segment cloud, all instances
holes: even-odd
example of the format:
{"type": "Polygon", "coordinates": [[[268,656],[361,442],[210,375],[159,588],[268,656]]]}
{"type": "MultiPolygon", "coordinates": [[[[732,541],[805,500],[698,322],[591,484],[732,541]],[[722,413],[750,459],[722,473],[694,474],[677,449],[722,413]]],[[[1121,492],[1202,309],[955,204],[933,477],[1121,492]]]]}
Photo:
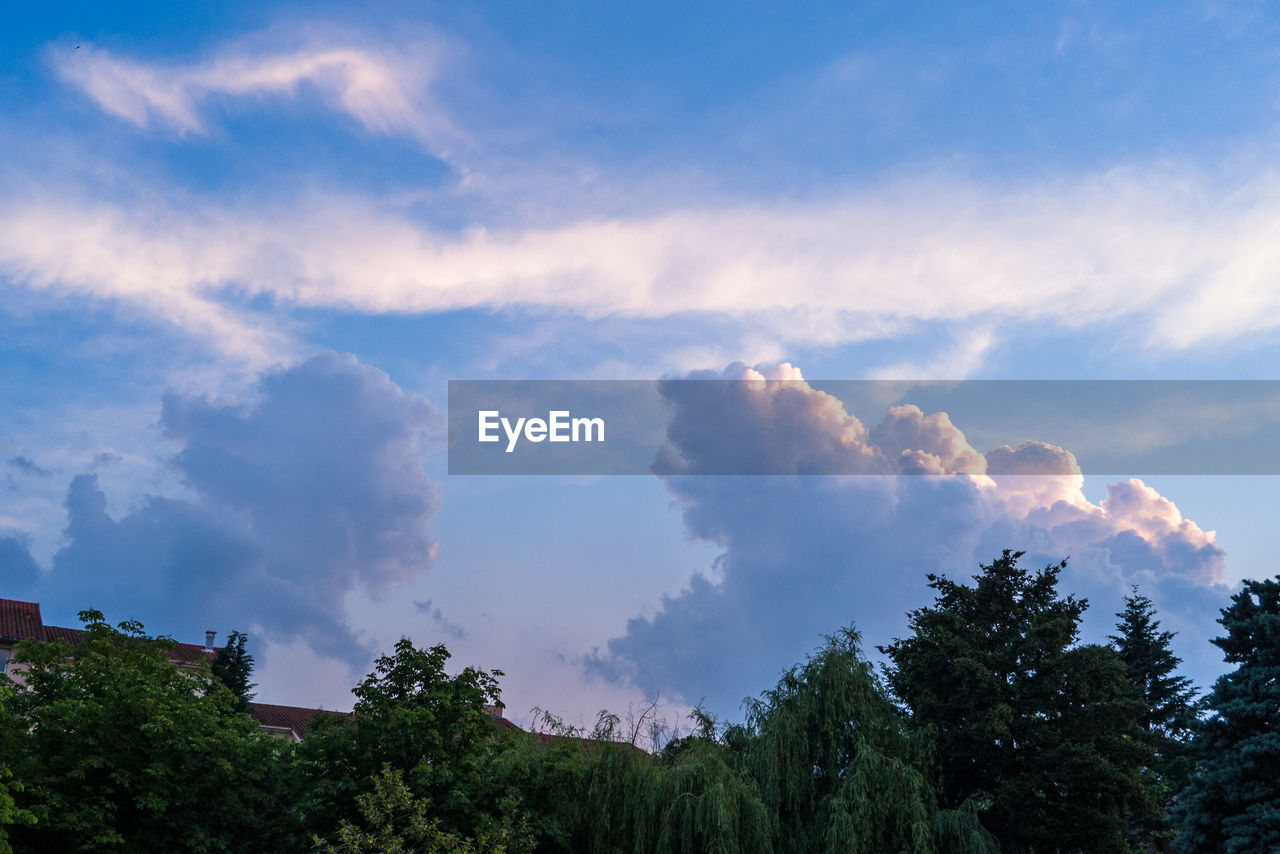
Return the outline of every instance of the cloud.
{"type": "Polygon", "coordinates": [[[104,111],[143,129],[165,129],[181,135],[207,133],[210,104],[233,98],[296,98],[305,87],[316,91],[330,108],[347,115],[371,133],[411,136],[434,149],[455,132],[427,99],[427,89],[441,54],[437,45],[419,45],[411,50],[394,51],[339,44],[313,44],[293,50],[263,50],[247,45],[231,46],[207,60],[191,64],[148,63],[120,57],[89,44],[51,51],[52,65],[63,80],[84,92],[104,111]]]}
{"type": "Polygon", "coordinates": [[[446,635],[455,640],[464,640],[468,636],[464,627],[448,619],[443,613],[441,608],[434,605],[432,599],[420,602],[415,600],[414,604],[417,611],[428,616],[446,635]]]}
{"type": "MultiPolygon", "coordinates": [[[[16,188],[0,207],[0,271],[22,286],[46,293],[120,301],[227,347],[270,362],[272,322],[242,307],[262,299],[281,310],[326,309],[375,315],[477,309],[569,314],[584,318],[729,318],[753,341],[815,346],[900,334],[913,323],[988,333],[959,334],[965,368],[974,369],[1002,325],[1112,328],[1132,343],[1159,349],[1178,349],[1276,331],[1280,294],[1270,285],[1280,267],[1268,226],[1280,210],[1280,182],[1264,174],[1231,189],[1165,170],[1129,170],[1082,177],[1073,182],[994,188],[938,179],[893,184],[816,201],[675,206],[665,213],[605,218],[565,216],[561,222],[437,231],[387,201],[314,192],[237,207],[173,191],[140,194],[126,203],[87,196],[82,189],[16,188]]],[[[937,362],[899,366],[898,370],[950,370],[937,362]]]]}
{"type": "MultiPolygon", "coordinates": [[[[659,382],[660,392],[671,412],[666,443],[658,450],[652,471],[664,475],[826,474],[831,475],[964,474],[984,477],[988,471],[988,458],[973,448],[944,412],[926,415],[914,404],[892,406],[879,424],[869,430],[836,396],[811,387],[795,366],[785,362],[762,369],[735,363],[720,374],[710,371],[695,372],[682,380],[659,382]]],[[[992,452],[997,474],[1080,475],[1074,457],[1060,447],[1029,441],[1015,450],[1004,445],[992,452]]],[[[981,478],[983,484],[1019,482],[981,478]]]]}
{"type": "Polygon", "coordinates": [[[994,329],[987,328],[957,330],[955,343],[944,350],[921,359],[908,359],[874,369],[868,375],[868,379],[887,380],[914,380],[920,378],[954,379],[969,377],[979,373],[985,361],[998,342],[998,337],[994,329]]]}
{"type": "Polygon", "coordinates": [[[34,463],[31,459],[23,455],[19,455],[9,459],[7,463],[9,467],[24,475],[39,477],[50,477],[50,472],[34,463]]]}
{"type": "MultiPolygon", "coordinates": [[[[1066,450],[1035,441],[981,455],[944,413],[926,414],[914,406],[895,406],[879,424],[868,429],[836,399],[800,381],[794,367],[758,372],[738,365],[720,376],[749,378],[733,391],[698,397],[693,383],[667,385],[672,405],[668,455],[682,463],[662,475],[691,536],[724,549],[712,567],[691,577],[685,590],[663,597],[654,613],[636,617],[589,662],[588,670],[693,702],[704,699],[719,712],[732,712],[741,698],[764,688],[816,643],[821,634],[853,621],[870,644],[885,642],[905,629],[904,612],[927,602],[926,573],[942,571],[963,579],[1005,547],[1027,550],[1029,562],[1049,563],[1071,556],[1064,589],[1094,598],[1099,638],[1104,635],[1128,585],[1137,582],[1164,610],[1169,628],[1210,625],[1224,591],[1224,556],[1212,533],[1184,518],[1174,504],[1137,479],[1111,485],[1102,503],[1088,501],[1074,458],[1066,450]],[[713,476],[696,472],[732,470],[813,473],[823,464],[838,472],[867,471],[862,476],[713,476]],[[948,476],[893,476],[912,471],[948,476]],[[765,375],[788,381],[765,383],[765,375]]],[[[1189,656],[1204,679],[1211,655],[1189,656]]]]}
{"type": "Polygon", "coordinates": [[[422,398],[403,393],[386,375],[347,356],[326,352],[295,366],[264,373],[255,400],[227,403],[173,393],[164,396],[161,422],[167,435],[182,444],[171,465],[193,497],[143,496],[129,513],[113,519],[96,474],[80,474],[71,481],[66,498],[66,544],[54,557],[39,596],[95,606],[114,616],[163,619],[182,628],[201,622],[220,629],[260,627],[273,642],[303,641],[320,654],[363,666],[371,653],[347,625],[343,598],[358,588],[375,597],[428,569],[435,554],[432,521],[441,504],[438,490],[422,470],[439,414],[422,398]]]}
{"type": "MultiPolygon", "coordinates": [[[[8,589],[6,598],[25,595],[37,580],[41,570],[30,554],[30,543],[27,537],[19,535],[0,537],[0,578],[4,579],[8,589]]],[[[0,524],[3,524],[3,517],[0,517],[0,524]]]]}
{"type": "Polygon", "coordinates": [[[655,473],[675,475],[791,473],[802,474],[837,472],[852,474],[893,473],[895,463],[874,446],[865,425],[847,413],[837,398],[810,388],[788,362],[763,373],[736,363],[719,376],[711,372],[694,373],[689,379],[733,381],[700,383],[662,382],[659,391],[672,410],[668,433],[670,440],[659,451],[653,467],[655,473]],[[737,429],[738,419],[745,419],[747,429],[737,429]]]}
{"type": "Polygon", "coordinates": [[[241,256],[254,240],[231,219],[208,221],[193,201],[176,211],[154,200],[138,199],[129,206],[38,203],[1,214],[6,230],[0,241],[0,266],[10,278],[35,290],[62,296],[88,296],[124,305],[179,332],[211,342],[224,353],[259,366],[271,364],[290,349],[285,331],[263,316],[221,302],[225,295],[217,292],[250,271],[241,256]],[[172,215],[185,221],[174,230],[177,220],[165,222],[172,215]]]}

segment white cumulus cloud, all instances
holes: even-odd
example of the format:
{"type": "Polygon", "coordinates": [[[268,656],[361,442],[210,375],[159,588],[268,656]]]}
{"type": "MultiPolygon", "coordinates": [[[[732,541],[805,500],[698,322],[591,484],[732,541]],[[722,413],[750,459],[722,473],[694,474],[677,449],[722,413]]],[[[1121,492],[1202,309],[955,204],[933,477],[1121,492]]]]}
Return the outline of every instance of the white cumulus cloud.
{"type": "MultiPolygon", "coordinates": [[[[690,536],[724,549],[712,568],[692,576],[684,590],[663,597],[655,613],[630,619],[627,630],[590,663],[591,670],[695,702],[701,697],[723,712],[805,652],[821,634],[853,621],[871,643],[882,643],[903,629],[903,613],[924,603],[926,573],[944,572],[961,579],[1005,548],[1026,550],[1030,561],[1053,562],[1071,556],[1063,590],[1091,597],[1103,635],[1129,584],[1137,583],[1157,601],[1174,629],[1211,623],[1215,602],[1224,596],[1225,557],[1212,532],[1183,517],[1174,503],[1137,479],[1111,484],[1105,501],[1089,500],[1075,458],[1065,449],[1034,441],[981,454],[944,412],[927,414],[915,406],[894,406],[878,425],[868,428],[835,397],[810,387],[791,365],[773,369],[730,368],[719,377],[754,381],[729,383],[668,383],[663,387],[672,411],[662,479],[680,508],[690,536]],[[745,477],[727,472],[770,472],[781,476],[745,477]]],[[[1205,669],[1204,650],[1196,650],[1193,668],[1205,669]]]]}

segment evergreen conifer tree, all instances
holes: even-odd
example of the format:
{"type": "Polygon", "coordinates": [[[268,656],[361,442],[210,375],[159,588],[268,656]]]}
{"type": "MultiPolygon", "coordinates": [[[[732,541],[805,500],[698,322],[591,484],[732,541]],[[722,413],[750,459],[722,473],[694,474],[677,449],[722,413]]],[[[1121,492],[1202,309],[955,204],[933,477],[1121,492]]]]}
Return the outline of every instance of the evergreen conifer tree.
{"type": "Polygon", "coordinates": [[[1127,851],[1132,824],[1151,811],[1150,788],[1142,777],[1149,758],[1135,726],[1141,707],[1118,653],[1107,647],[1077,644],[1078,627],[1088,602],[1056,592],[1064,562],[1033,572],[1017,565],[1021,554],[1006,550],[966,586],[937,575],[929,575],[936,603],[908,614],[912,635],[880,649],[890,657],[889,680],[894,692],[911,711],[916,724],[936,731],[942,805],[953,808],[981,809],[982,822],[999,838],[1004,851],[1021,852],[1069,850],[1127,851]]]}
{"type": "Polygon", "coordinates": [[[242,712],[248,712],[250,702],[254,696],[250,691],[256,685],[250,681],[254,662],[254,657],[246,651],[247,635],[233,630],[228,637],[226,644],[219,649],[211,666],[212,673],[238,698],[237,709],[242,712]]]}
{"type": "Polygon", "coordinates": [[[1280,576],[1267,580],[1245,582],[1219,620],[1226,634],[1212,641],[1224,651],[1226,661],[1238,667],[1218,679],[1207,701],[1213,716],[1205,722],[1197,746],[1204,762],[1180,797],[1176,811],[1181,826],[1176,848],[1186,852],[1270,852],[1280,850],[1280,576]]]}
{"type": "Polygon", "coordinates": [[[1173,836],[1165,806],[1189,782],[1192,763],[1190,754],[1191,740],[1197,720],[1196,691],[1190,679],[1176,673],[1181,661],[1170,648],[1174,633],[1161,630],[1154,604],[1135,587],[1131,595],[1125,597],[1125,609],[1118,613],[1117,633],[1109,637],[1126,666],[1131,683],[1143,702],[1138,722],[1151,754],[1150,780],[1155,801],[1162,806],[1154,820],[1137,829],[1141,837],[1156,844],[1173,836]]]}

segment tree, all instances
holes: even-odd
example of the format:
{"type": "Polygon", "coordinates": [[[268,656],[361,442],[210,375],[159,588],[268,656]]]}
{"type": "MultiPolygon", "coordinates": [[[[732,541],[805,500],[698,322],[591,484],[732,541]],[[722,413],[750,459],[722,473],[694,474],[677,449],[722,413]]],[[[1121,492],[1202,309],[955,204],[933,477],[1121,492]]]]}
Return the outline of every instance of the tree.
{"type": "Polygon", "coordinates": [[[478,769],[494,748],[495,727],[486,706],[501,704],[497,680],[502,671],[487,672],[469,667],[450,677],[444,667],[450,656],[443,644],[420,650],[403,637],[390,654],[378,657],[374,671],[352,691],[358,699],[350,716],[321,716],[310,726],[307,739],[299,746],[297,773],[299,808],[308,834],[327,835],[344,820],[353,825],[361,821],[358,798],[372,791],[375,779],[385,767],[400,773],[413,798],[429,800],[443,831],[472,836],[486,812],[473,801],[478,769]]]}
{"type": "Polygon", "coordinates": [[[999,850],[971,811],[938,811],[930,773],[932,745],[926,733],[910,730],[860,653],[857,632],[848,628],[827,638],[826,644],[801,664],[786,672],[775,688],[748,702],[746,724],[726,730],[724,739],[759,786],[770,820],[775,852],[930,852],[934,851],[979,852],[999,850]]]}
{"type": "Polygon", "coordinates": [[[1212,642],[1223,650],[1226,661],[1238,667],[1218,679],[1207,701],[1213,714],[1204,724],[1196,745],[1204,762],[1179,798],[1175,813],[1181,826],[1176,848],[1188,852],[1255,852],[1280,850],[1280,576],[1270,580],[1246,581],[1218,620],[1226,632],[1212,642]]]}
{"type": "Polygon", "coordinates": [[[318,838],[314,851],[318,854],[523,854],[532,850],[532,835],[524,822],[511,816],[515,808],[510,802],[501,822],[483,823],[476,838],[464,838],[441,828],[439,819],[430,817],[430,801],[413,796],[404,782],[402,772],[385,767],[373,780],[373,790],[356,798],[363,824],[343,821],[331,840],[318,838]]]}
{"type": "Polygon", "coordinates": [[[592,854],[771,854],[769,822],[755,783],[739,769],[730,768],[728,750],[707,734],[685,737],[659,754],[646,753],[633,743],[655,705],[649,704],[632,726],[623,726],[620,717],[603,710],[590,733],[542,711],[538,716],[540,733],[512,732],[502,740],[487,774],[492,791],[517,800],[537,841],[537,851],[592,854]]]}
{"type": "MultiPolygon", "coordinates": [[[[6,826],[18,824],[30,824],[34,822],[34,818],[29,811],[19,808],[14,799],[14,794],[21,792],[23,787],[20,782],[12,779],[12,772],[6,764],[0,761],[0,854],[12,854],[6,826]]],[[[13,694],[7,677],[0,675],[0,734],[15,731],[11,721],[5,718],[6,711],[5,700],[13,694]]]]}
{"type": "Polygon", "coordinates": [[[1173,797],[1190,782],[1192,763],[1190,752],[1191,739],[1198,720],[1197,693],[1190,679],[1176,673],[1181,661],[1171,650],[1174,633],[1161,630],[1154,603],[1135,588],[1126,598],[1124,610],[1118,613],[1117,633],[1110,638],[1126,667],[1130,682],[1142,700],[1139,724],[1151,755],[1152,764],[1150,770],[1155,799],[1162,807],[1156,820],[1139,829],[1143,837],[1154,842],[1171,838],[1173,834],[1167,815],[1167,806],[1173,797]]]}
{"type": "Polygon", "coordinates": [[[1148,756],[1136,737],[1139,703],[1118,653],[1104,646],[1077,646],[1078,627],[1088,602],[1056,593],[1064,562],[1033,572],[1017,565],[1022,553],[1005,551],[966,586],[936,574],[928,577],[936,602],[908,614],[912,635],[880,649],[891,659],[887,677],[896,695],[912,711],[915,723],[935,731],[942,805],[953,808],[981,809],[982,822],[998,837],[1005,851],[1125,851],[1130,825],[1152,809],[1149,788],[1141,778],[1148,756]]]}
{"type": "Polygon", "coordinates": [[[930,742],[927,733],[912,732],[859,652],[857,633],[849,628],[829,638],[822,648],[784,675],[776,687],[748,705],[747,722],[723,729],[705,712],[695,710],[696,731],[671,742],[658,754],[645,753],[632,744],[637,726],[619,728],[619,717],[602,712],[591,734],[544,715],[550,730],[544,737],[514,734],[502,742],[491,766],[494,791],[516,795],[531,817],[540,850],[595,854],[769,854],[773,852],[935,852],[985,854],[998,850],[972,810],[939,810],[929,775],[930,742]]]}
{"type": "Polygon", "coordinates": [[[753,779],[729,767],[727,753],[709,738],[694,739],[682,749],[657,756],[643,752],[616,729],[620,718],[602,711],[593,734],[588,739],[564,739],[576,768],[573,851],[627,854],[697,854],[710,851],[719,854],[767,854],[770,850],[768,816],[753,779]]]}
{"type": "Polygon", "coordinates": [[[236,852],[272,849],[271,817],[276,813],[270,786],[282,743],[262,734],[248,717],[231,714],[234,698],[203,664],[180,668],[168,659],[173,641],[148,637],[136,621],[109,626],[99,611],[84,611],[79,615],[85,627],[78,643],[23,641],[15,659],[28,665],[22,690],[15,695],[4,735],[4,748],[25,788],[15,798],[37,821],[29,827],[15,827],[10,836],[17,852],[94,851],[236,852]]]}
{"type": "Polygon", "coordinates": [[[219,649],[211,666],[211,671],[231,692],[237,699],[236,707],[238,711],[247,713],[254,695],[249,691],[256,685],[250,681],[255,658],[246,651],[247,636],[234,629],[228,637],[226,644],[219,649]]]}

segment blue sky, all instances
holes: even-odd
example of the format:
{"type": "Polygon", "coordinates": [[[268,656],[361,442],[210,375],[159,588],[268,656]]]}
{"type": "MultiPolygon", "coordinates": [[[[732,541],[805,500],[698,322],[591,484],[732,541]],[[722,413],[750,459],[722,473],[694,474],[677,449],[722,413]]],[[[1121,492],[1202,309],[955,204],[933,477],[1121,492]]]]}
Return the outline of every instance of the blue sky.
{"type": "Polygon", "coordinates": [[[1004,4],[973,8],[920,4],[559,4],[66,4],[10,10],[0,43],[0,595],[40,599],[50,620],[66,623],[88,604],[187,640],[238,627],[253,635],[264,701],[341,706],[373,654],[403,636],[448,643],[461,663],[500,668],[513,714],[537,705],[579,718],[659,692],[678,706],[705,698],[725,715],[845,619],[859,623],[870,646],[901,630],[901,610],[923,601],[925,571],[964,575],[1005,545],[1075,562],[1063,584],[1092,596],[1090,637],[1102,637],[1128,583],[1141,583],[1181,633],[1179,650],[1202,685],[1217,672],[1212,619],[1240,578],[1270,575],[1278,485],[1269,477],[1086,478],[1036,489],[899,486],[892,517],[876,516],[881,486],[722,484],[654,478],[449,478],[440,428],[448,379],[641,378],[792,364],[808,378],[1274,379],[1280,339],[1278,142],[1280,19],[1262,4],[1004,4]],[[742,654],[751,625],[761,648],[742,654]]]}

